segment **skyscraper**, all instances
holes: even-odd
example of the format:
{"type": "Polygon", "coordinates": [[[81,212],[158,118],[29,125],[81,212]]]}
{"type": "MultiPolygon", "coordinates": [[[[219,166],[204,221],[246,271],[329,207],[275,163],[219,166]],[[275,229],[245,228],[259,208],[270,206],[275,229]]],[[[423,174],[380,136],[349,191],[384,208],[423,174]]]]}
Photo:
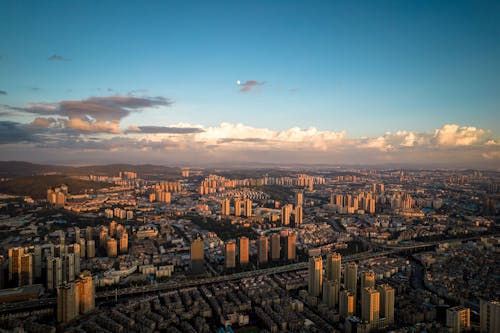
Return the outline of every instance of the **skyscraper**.
{"type": "Polygon", "coordinates": [[[323,281],[322,280],[323,272],[322,268],[323,264],[322,259],[319,255],[318,257],[311,257],[309,260],[308,273],[309,271],[308,290],[310,295],[317,297],[321,294],[322,290],[323,281]]]}
{"type": "Polygon", "coordinates": [[[278,234],[272,234],[271,237],[271,260],[274,261],[279,261],[280,259],[281,246],[280,241],[280,235],[278,234]]]}
{"type": "Polygon", "coordinates": [[[225,260],[225,267],[226,269],[235,268],[236,266],[236,243],[233,241],[227,241],[225,245],[225,256],[224,254],[225,260]]]}
{"type": "Polygon", "coordinates": [[[339,253],[335,252],[327,255],[326,262],[326,279],[329,280],[334,281],[338,281],[340,284],[341,276],[341,256],[339,253]]]}
{"type": "Polygon", "coordinates": [[[296,195],[296,206],[303,206],[303,192],[297,192],[296,195]]]}
{"type": "Polygon", "coordinates": [[[242,214],[241,207],[242,209],[242,201],[238,198],[237,197],[234,201],[235,209],[235,216],[241,216],[242,214]]]}
{"type": "Polygon", "coordinates": [[[86,244],[87,258],[94,258],[95,256],[95,241],[93,240],[88,240],[86,244]]]}
{"type": "Polygon", "coordinates": [[[252,215],[252,200],[247,198],[244,202],[244,213],[245,217],[251,217],[252,215]]]}
{"type": "Polygon", "coordinates": [[[258,259],[260,264],[266,263],[268,262],[269,242],[268,238],[265,236],[260,236],[258,240],[258,259]]]}
{"type": "Polygon", "coordinates": [[[33,284],[33,258],[31,254],[27,253],[20,256],[20,273],[19,286],[24,286],[33,284]]]}
{"type": "Polygon", "coordinates": [[[192,273],[196,274],[200,274],[204,272],[204,246],[202,238],[198,238],[192,241],[190,251],[191,265],[191,269],[192,273]]]}
{"type": "Polygon", "coordinates": [[[228,198],[226,198],[222,200],[221,207],[221,215],[225,216],[229,216],[230,214],[230,199],[228,198]]]}
{"type": "Polygon", "coordinates": [[[446,314],[446,326],[452,330],[452,333],[459,333],[466,330],[470,329],[470,309],[462,306],[456,306],[451,308],[447,309],[446,314]]]}
{"type": "Polygon", "coordinates": [[[373,288],[369,287],[362,289],[361,310],[361,319],[369,323],[378,323],[380,312],[380,294],[377,290],[373,288]]]}
{"type": "Polygon", "coordinates": [[[356,298],[357,290],[357,269],[358,267],[356,263],[352,262],[351,262],[346,265],[344,281],[344,285],[347,290],[349,290],[356,298]]]}
{"type": "Polygon", "coordinates": [[[370,270],[368,271],[366,271],[361,274],[361,289],[368,288],[366,287],[375,288],[375,275],[374,271],[370,270]]]}
{"type": "Polygon", "coordinates": [[[66,283],[66,282],[57,286],[57,318],[58,322],[66,323],[72,320],[78,316],[78,307],[79,301],[74,282],[66,283]]]}
{"type": "Polygon", "coordinates": [[[56,290],[58,285],[60,285],[63,281],[62,261],[60,257],[54,257],[48,256],[46,262],[47,272],[47,276],[46,278],[47,282],[46,286],[48,291],[52,291],[56,290]]]}
{"type": "Polygon", "coordinates": [[[128,236],[127,232],[123,232],[119,240],[119,250],[120,254],[126,254],[128,251],[128,236]]]}
{"type": "Polygon", "coordinates": [[[79,243],[80,241],[80,228],[77,226],[74,227],[75,239],[75,243],[79,243]]]}
{"type": "Polygon", "coordinates": [[[340,305],[339,306],[339,311],[340,315],[346,318],[355,314],[355,296],[348,290],[343,290],[340,292],[339,301],[340,305]]]}
{"type": "Polygon", "coordinates": [[[285,226],[290,224],[290,213],[291,215],[290,206],[288,205],[283,205],[282,209],[281,218],[281,224],[285,226]]]}
{"type": "Polygon", "coordinates": [[[295,210],[294,219],[294,226],[297,227],[301,225],[303,220],[303,210],[302,206],[296,206],[295,210]]]}
{"type": "Polygon", "coordinates": [[[245,265],[249,263],[249,242],[248,238],[243,236],[239,238],[239,259],[240,265],[245,265]]]}
{"type": "Polygon", "coordinates": [[[106,246],[107,252],[107,256],[110,257],[116,257],[117,255],[117,240],[113,238],[109,238],[107,241],[107,248],[106,246]]]}
{"type": "Polygon", "coordinates": [[[328,305],[328,307],[332,308],[337,306],[339,302],[340,283],[341,282],[332,280],[328,280],[323,282],[323,302],[328,305]]]}
{"type": "Polygon", "coordinates": [[[294,234],[288,234],[285,239],[286,239],[286,258],[288,261],[292,261],[296,260],[296,240],[297,236],[294,234]]]}
{"type": "Polygon", "coordinates": [[[24,249],[20,247],[16,247],[14,248],[9,248],[8,252],[9,262],[9,268],[8,266],[9,272],[9,281],[13,281],[13,285],[18,285],[20,281],[21,265],[21,257],[24,253],[24,249]]]}
{"type": "Polygon", "coordinates": [[[492,301],[480,300],[480,333],[496,333],[500,332],[500,301],[492,301]]]}
{"type": "Polygon", "coordinates": [[[77,291],[78,295],[79,305],[78,303],[79,312],[83,314],[87,313],[91,311],[95,308],[95,288],[93,278],[89,271],[84,271],[79,277],[76,286],[77,291]]]}
{"type": "Polygon", "coordinates": [[[383,284],[378,286],[378,290],[380,294],[380,317],[385,318],[385,322],[389,325],[394,322],[394,314],[395,294],[395,289],[388,284],[383,284]]]}

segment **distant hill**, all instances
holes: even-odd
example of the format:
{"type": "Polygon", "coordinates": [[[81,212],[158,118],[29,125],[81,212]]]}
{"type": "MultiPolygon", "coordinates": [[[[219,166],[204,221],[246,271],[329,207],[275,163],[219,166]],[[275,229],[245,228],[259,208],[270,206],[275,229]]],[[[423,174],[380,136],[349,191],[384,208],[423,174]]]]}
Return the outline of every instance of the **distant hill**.
{"type": "Polygon", "coordinates": [[[97,175],[118,176],[119,171],[130,171],[137,172],[139,177],[147,179],[176,178],[180,178],[181,169],[176,167],[159,166],[147,164],[143,165],[119,164],[84,166],[77,167],[60,165],[49,165],[35,164],[26,162],[14,161],[0,161],[0,178],[10,178],[23,176],[46,175],[50,174],[69,175],[87,175],[92,174],[97,175]]]}
{"type": "Polygon", "coordinates": [[[49,188],[58,186],[65,183],[69,188],[69,192],[73,194],[80,194],[93,189],[98,189],[110,186],[110,184],[94,182],[72,178],[62,175],[48,175],[46,176],[29,176],[17,177],[8,181],[0,182],[0,193],[15,195],[30,196],[36,199],[41,199],[46,197],[48,187],[49,188]]]}

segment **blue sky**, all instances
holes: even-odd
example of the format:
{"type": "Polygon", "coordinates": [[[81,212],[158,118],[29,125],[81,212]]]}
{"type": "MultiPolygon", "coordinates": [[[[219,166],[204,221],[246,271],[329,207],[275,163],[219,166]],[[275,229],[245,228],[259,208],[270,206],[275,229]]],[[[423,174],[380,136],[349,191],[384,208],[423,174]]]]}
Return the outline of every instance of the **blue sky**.
{"type": "MultiPolygon", "coordinates": [[[[465,1],[89,1],[3,1],[0,5],[0,29],[3,33],[0,45],[0,95],[0,105],[22,108],[32,103],[57,103],[68,100],[83,100],[93,97],[122,96],[162,96],[174,102],[171,106],[134,113],[119,119],[121,129],[143,125],[170,126],[181,123],[212,127],[225,122],[282,131],[295,127],[306,128],[313,127],[321,131],[346,132],[349,138],[377,137],[388,131],[432,132],[446,124],[455,124],[487,130],[489,138],[495,140],[500,130],[500,1],[465,1]],[[261,84],[242,94],[237,80],[243,83],[253,80],[261,84]]],[[[1,119],[23,124],[33,120],[27,114],[11,112],[1,119]]]]}

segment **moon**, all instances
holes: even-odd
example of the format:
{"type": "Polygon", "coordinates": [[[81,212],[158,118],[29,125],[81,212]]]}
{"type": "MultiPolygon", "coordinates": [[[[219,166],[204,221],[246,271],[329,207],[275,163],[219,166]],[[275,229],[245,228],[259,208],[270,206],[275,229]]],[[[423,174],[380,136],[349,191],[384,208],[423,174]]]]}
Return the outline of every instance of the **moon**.
{"type": "Polygon", "coordinates": [[[240,80],[238,80],[236,81],[237,85],[240,85],[241,84],[240,80]]]}

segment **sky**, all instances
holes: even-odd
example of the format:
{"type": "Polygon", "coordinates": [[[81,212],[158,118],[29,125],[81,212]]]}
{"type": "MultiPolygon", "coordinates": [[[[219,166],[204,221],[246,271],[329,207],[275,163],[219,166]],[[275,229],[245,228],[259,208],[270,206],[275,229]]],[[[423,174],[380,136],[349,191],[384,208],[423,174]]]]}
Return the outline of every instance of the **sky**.
{"type": "Polygon", "coordinates": [[[0,4],[0,160],[22,160],[47,163],[80,164],[121,162],[202,165],[207,163],[388,164],[402,164],[500,168],[500,1],[289,1],[17,1],[3,0],[0,4]]]}

